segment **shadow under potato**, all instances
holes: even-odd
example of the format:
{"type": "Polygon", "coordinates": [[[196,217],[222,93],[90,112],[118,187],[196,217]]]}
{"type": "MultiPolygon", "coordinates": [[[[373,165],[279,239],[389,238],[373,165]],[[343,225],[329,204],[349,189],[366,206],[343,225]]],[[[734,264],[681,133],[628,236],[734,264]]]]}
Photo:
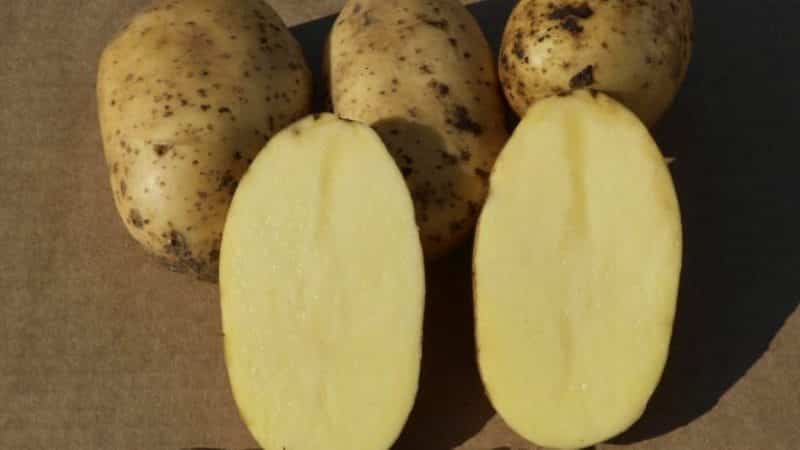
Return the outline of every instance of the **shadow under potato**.
{"type": "Polygon", "coordinates": [[[711,2],[695,2],[696,46],[687,82],[674,107],[657,130],[656,137],[663,149],[677,156],[674,172],[682,208],[685,238],[684,266],[672,347],[664,376],[643,418],[633,428],[613,442],[628,443],[655,437],[687,424],[712,409],[724,393],[743,377],[768,349],[772,340],[800,303],[798,268],[800,264],[800,206],[796,181],[800,161],[795,126],[800,89],[791,70],[787,70],[785,56],[800,46],[800,36],[795,31],[794,19],[800,11],[800,5],[781,4],[784,10],[779,16],[752,2],[731,1],[722,12],[711,2]],[[725,23],[736,24],[737,32],[722,36],[716,32],[722,14],[725,23]],[[727,57],[729,48],[736,48],[736,58],[727,57]]]}
{"type": "MultiPolygon", "coordinates": [[[[393,450],[444,450],[454,448],[478,433],[494,414],[481,382],[476,359],[472,294],[471,242],[448,257],[434,263],[426,262],[426,305],[423,334],[423,350],[419,389],[413,410],[393,450]]],[[[416,176],[409,169],[428,173],[437,169],[438,156],[445,148],[444,140],[435,129],[398,118],[381,121],[373,125],[406,177],[416,176]],[[415,161],[412,167],[406,159],[415,161]]],[[[465,175],[458,165],[440,165],[438,169],[441,182],[459,185],[465,175]]],[[[413,192],[417,198],[424,192],[413,192]]]]}
{"type": "MultiPolygon", "coordinates": [[[[459,211],[454,208],[463,207],[448,194],[460,191],[460,186],[469,186],[474,181],[451,154],[441,133],[428,125],[399,118],[391,118],[374,123],[372,127],[381,138],[406,180],[415,203],[416,220],[420,230],[420,235],[427,254],[430,249],[429,245],[447,243],[452,237],[443,233],[456,233],[456,230],[444,230],[432,228],[428,224],[441,219],[440,213],[448,208],[450,213],[455,213],[451,218],[460,219],[459,211]],[[436,173],[435,178],[429,175],[436,173]]],[[[467,233],[466,227],[473,217],[468,217],[458,231],[462,236],[467,233]]]]}
{"type": "Polygon", "coordinates": [[[474,324],[472,308],[471,245],[464,245],[453,255],[430,265],[426,271],[427,287],[422,366],[418,396],[409,420],[393,450],[444,450],[456,447],[477,434],[494,414],[481,382],[475,355],[474,324]]]}
{"type": "MultiPolygon", "coordinates": [[[[800,8],[783,2],[781,15],[752,1],[734,0],[721,10],[711,2],[695,2],[696,48],[687,82],[675,105],[655,134],[664,152],[678,158],[673,170],[682,206],[685,237],[684,267],[673,342],[664,377],[642,419],[633,428],[612,442],[629,443],[652,438],[686,425],[712,409],[721,397],[757,362],[800,300],[796,270],[800,265],[800,205],[797,200],[797,172],[800,162],[793,122],[800,113],[793,101],[800,97],[800,85],[794,80],[796,71],[787,70],[786,56],[794,54],[800,43],[793,22],[800,8]],[[736,24],[736,33],[717,33],[719,23],[736,24]],[[736,49],[737,57],[729,58],[730,49],[736,49]]],[[[471,293],[471,250],[468,243],[452,256],[428,268],[428,291],[421,384],[417,401],[406,428],[394,449],[447,450],[474,436],[494,414],[485,395],[476,366],[471,293]]],[[[321,67],[325,40],[335,20],[334,15],[292,28],[313,68],[316,85],[317,111],[322,110],[325,96],[321,67]]],[[[488,0],[470,6],[497,53],[505,22],[516,0],[488,0]]]]}

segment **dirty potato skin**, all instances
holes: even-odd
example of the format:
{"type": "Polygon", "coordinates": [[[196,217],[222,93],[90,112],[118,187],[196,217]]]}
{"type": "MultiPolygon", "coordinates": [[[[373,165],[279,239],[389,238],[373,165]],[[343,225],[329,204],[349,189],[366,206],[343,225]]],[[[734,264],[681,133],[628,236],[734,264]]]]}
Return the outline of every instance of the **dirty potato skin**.
{"type": "Polygon", "coordinates": [[[507,140],[501,94],[491,50],[474,17],[456,0],[350,0],[337,20],[328,42],[326,68],[334,111],[342,117],[370,124],[378,131],[404,174],[414,199],[417,219],[426,256],[433,259],[442,256],[462,242],[470,233],[487,194],[489,173],[500,150],[507,140]]]}
{"type": "Polygon", "coordinates": [[[100,60],[97,87],[100,124],[116,207],[132,237],[175,270],[191,272],[206,280],[216,280],[221,236],[227,210],[237,183],[253,158],[271,136],[311,110],[311,75],[299,46],[276,13],[262,0],[175,0],[157,2],[134,18],[106,48],[100,60]]]}
{"type": "Polygon", "coordinates": [[[523,0],[515,8],[505,30],[500,57],[500,78],[507,98],[515,111],[522,117],[532,103],[540,99],[582,88],[589,88],[607,93],[630,108],[649,126],[653,126],[670,106],[686,75],[692,48],[693,13],[691,0],[523,0]]]}

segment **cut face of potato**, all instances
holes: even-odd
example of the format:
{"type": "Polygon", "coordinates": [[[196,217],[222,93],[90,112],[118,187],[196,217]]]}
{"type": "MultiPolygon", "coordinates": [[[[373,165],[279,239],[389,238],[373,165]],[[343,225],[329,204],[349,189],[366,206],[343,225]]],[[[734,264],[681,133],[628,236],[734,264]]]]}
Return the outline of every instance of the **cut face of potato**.
{"type": "Polygon", "coordinates": [[[528,112],[501,155],[491,177],[490,196],[479,222],[474,261],[475,279],[476,328],[481,374],[491,401],[510,426],[526,438],[542,446],[558,448],[584,448],[608,439],[627,429],[640,417],[663,372],[671,336],[682,257],[682,234],[679,208],[671,176],[657,147],[642,123],[629,111],[606,96],[579,92],[566,97],[556,97],[536,103],[528,112]]]}
{"type": "Polygon", "coordinates": [[[366,126],[324,115],[304,119],[276,136],[259,155],[240,183],[227,219],[221,251],[220,280],[226,360],[230,381],[241,415],[259,444],[266,450],[376,450],[389,448],[402,430],[416,396],[420,365],[424,296],[423,256],[410,195],[402,175],[376,133],[366,126]]]}

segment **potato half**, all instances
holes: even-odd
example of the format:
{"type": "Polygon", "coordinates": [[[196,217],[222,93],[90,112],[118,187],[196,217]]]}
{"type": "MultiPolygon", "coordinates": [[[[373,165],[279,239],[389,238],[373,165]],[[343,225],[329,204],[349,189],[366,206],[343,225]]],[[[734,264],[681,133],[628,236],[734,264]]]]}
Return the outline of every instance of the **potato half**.
{"type": "Polygon", "coordinates": [[[692,50],[693,13],[691,0],[612,1],[604,0],[523,0],[515,7],[505,30],[500,59],[500,77],[507,98],[521,118],[530,106],[540,99],[582,88],[590,88],[604,92],[626,105],[650,127],[657,122],[672,103],[685,78],[692,50]]]}
{"type": "Polygon", "coordinates": [[[542,446],[573,449],[587,447],[610,438],[628,428],[640,417],[660,378],[667,358],[675,310],[682,255],[682,236],[680,214],[672,179],[657,147],[643,124],[628,110],[610,98],[581,91],[566,97],[555,97],[536,103],[528,112],[501,155],[492,175],[490,195],[479,223],[474,258],[476,326],[480,370],[491,401],[510,426],[526,438],[542,446]]]}
{"type": "Polygon", "coordinates": [[[226,212],[240,176],[269,138],[279,130],[309,112],[311,100],[311,76],[300,47],[276,13],[262,0],[169,0],[157,2],[137,16],[106,48],[100,60],[97,85],[98,107],[105,152],[116,206],[130,234],[145,248],[177,270],[190,271],[206,279],[216,279],[221,236],[226,212]]]}
{"type": "Polygon", "coordinates": [[[470,236],[488,188],[488,175],[498,154],[508,137],[505,127],[503,103],[491,50],[476,20],[458,0],[350,0],[342,11],[330,35],[327,68],[334,111],[340,116],[372,125],[379,133],[403,172],[414,199],[426,257],[435,258],[444,255],[470,236]]]}
{"type": "Polygon", "coordinates": [[[220,270],[221,299],[226,359],[230,381],[241,415],[259,444],[266,450],[303,449],[349,450],[388,450],[401,431],[414,402],[419,377],[424,296],[423,257],[410,194],[397,167],[375,132],[366,126],[324,115],[304,119],[273,138],[241,181],[230,210],[223,239],[220,270]]]}

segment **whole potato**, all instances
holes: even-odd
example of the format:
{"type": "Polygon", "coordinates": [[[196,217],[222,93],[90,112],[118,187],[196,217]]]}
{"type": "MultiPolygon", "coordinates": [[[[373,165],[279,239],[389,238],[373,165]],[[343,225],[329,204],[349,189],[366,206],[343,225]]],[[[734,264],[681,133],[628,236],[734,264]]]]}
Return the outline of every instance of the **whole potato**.
{"type": "Polygon", "coordinates": [[[346,5],[338,19],[329,38],[326,65],[334,111],[340,116],[372,125],[380,134],[405,176],[415,203],[416,215],[426,256],[432,258],[442,256],[469,235],[487,194],[489,173],[500,150],[507,140],[503,105],[492,52],[476,20],[458,0],[352,0],[346,5]]]}
{"type": "Polygon", "coordinates": [[[221,235],[230,199],[244,170],[271,136],[311,109],[311,76],[301,49],[277,14],[262,0],[161,0],[137,16],[106,48],[100,60],[97,87],[100,125],[116,206],[133,238],[176,270],[193,272],[205,279],[216,279],[221,235]]]}
{"type": "Polygon", "coordinates": [[[669,107],[685,78],[692,50],[693,11],[691,0],[592,0],[582,1],[558,0],[523,0],[515,8],[505,30],[500,57],[500,77],[506,96],[514,109],[521,117],[536,100],[582,88],[591,88],[611,95],[631,109],[649,126],[654,125],[669,107]]]}

